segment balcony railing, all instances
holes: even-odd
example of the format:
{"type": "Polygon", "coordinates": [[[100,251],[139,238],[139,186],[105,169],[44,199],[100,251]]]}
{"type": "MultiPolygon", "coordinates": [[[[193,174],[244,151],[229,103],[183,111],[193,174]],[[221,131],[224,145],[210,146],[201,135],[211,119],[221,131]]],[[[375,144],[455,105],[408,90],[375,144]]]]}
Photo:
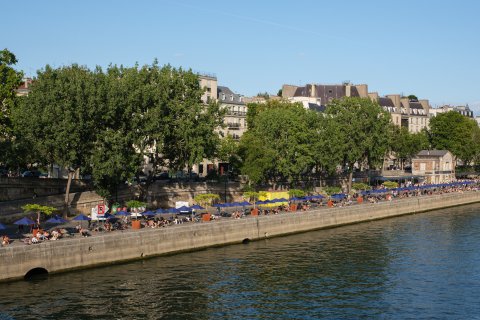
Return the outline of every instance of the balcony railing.
{"type": "Polygon", "coordinates": [[[241,125],[239,124],[241,123],[227,123],[227,127],[230,129],[239,129],[241,125]]]}
{"type": "Polygon", "coordinates": [[[245,117],[247,113],[248,112],[239,111],[235,111],[227,110],[226,113],[226,115],[232,115],[236,116],[245,117]]]}

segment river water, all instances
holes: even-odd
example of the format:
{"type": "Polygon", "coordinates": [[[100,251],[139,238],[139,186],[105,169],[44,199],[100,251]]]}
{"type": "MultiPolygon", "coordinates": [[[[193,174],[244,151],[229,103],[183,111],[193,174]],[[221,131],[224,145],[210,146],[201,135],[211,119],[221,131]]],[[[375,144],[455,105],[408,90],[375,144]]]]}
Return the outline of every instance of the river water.
{"type": "Polygon", "coordinates": [[[480,318],[480,205],[477,204],[343,227],[242,244],[155,258],[124,264],[55,275],[42,279],[0,284],[0,319],[323,319],[373,319],[465,319],[480,318]]]}

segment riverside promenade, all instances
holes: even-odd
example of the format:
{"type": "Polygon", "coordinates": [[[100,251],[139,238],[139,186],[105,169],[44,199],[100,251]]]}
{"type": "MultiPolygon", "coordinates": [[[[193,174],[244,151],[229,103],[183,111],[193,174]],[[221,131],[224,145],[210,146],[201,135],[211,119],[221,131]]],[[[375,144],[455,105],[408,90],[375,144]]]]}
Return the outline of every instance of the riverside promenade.
{"type": "Polygon", "coordinates": [[[0,248],[0,281],[20,279],[31,273],[43,272],[54,273],[122,262],[166,254],[197,250],[208,247],[225,245],[314,230],[387,218],[448,207],[480,202],[480,191],[465,191],[438,195],[428,195],[401,199],[393,201],[342,207],[321,208],[304,212],[286,213],[274,215],[250,217],[243,219],[229,219],[191,224],[182,224],[166,228],[152,229],[130,230],[108,233],[86,238],[77,236],[59,241],[50,241],[28,246],[8,246],[0,248]]]}

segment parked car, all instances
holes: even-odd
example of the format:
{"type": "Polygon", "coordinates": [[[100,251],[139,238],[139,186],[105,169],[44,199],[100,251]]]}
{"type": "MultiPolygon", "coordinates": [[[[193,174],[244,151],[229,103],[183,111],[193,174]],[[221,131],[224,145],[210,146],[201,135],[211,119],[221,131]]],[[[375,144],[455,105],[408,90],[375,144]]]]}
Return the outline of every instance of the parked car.
{"type": "Polygon", "coordinates": [[[163,171],[163,172],[156,174],[154,177],[155,180],[166,180],[170,179],[169,173],[167,171],[163,171]]]}
{"type": "Polygon", "coordinates": [[[21,175],[23,177],[32,177],[36,178],[40,177],[41,173],[42,172],[37,171],[33,171],[27,170],[28,171],[24,171],[21,175]]]}

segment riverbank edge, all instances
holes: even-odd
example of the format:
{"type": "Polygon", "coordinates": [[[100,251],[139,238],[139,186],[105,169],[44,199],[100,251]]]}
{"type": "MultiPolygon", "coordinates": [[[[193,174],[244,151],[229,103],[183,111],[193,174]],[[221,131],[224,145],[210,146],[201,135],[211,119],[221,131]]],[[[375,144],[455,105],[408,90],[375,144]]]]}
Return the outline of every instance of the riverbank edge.
{"type": "Polygon", "coordinates": [[[0,258],[2,262],[0,269],[0,282],[16,281],[23,278],[29,271],[38,268],[52,274],[128,262],[153,257],[196,251],[211,247],[216,247],[288,235],[396,217],[439,209],[470,204],[480,202],[480,191],[467,191],[469,192],[407,198],[394,201],[334,208],[322,208],[305,212],[287,213],[276,215],[253,217],[236,220],[232,219],[194,224],[187,224],[158,229],[129,230],[122,232],[116,232],[85,238],[78,237],[56,241],[50,241],[35,245],[25,246],[13,246],[0,248],[0,258]]]}

